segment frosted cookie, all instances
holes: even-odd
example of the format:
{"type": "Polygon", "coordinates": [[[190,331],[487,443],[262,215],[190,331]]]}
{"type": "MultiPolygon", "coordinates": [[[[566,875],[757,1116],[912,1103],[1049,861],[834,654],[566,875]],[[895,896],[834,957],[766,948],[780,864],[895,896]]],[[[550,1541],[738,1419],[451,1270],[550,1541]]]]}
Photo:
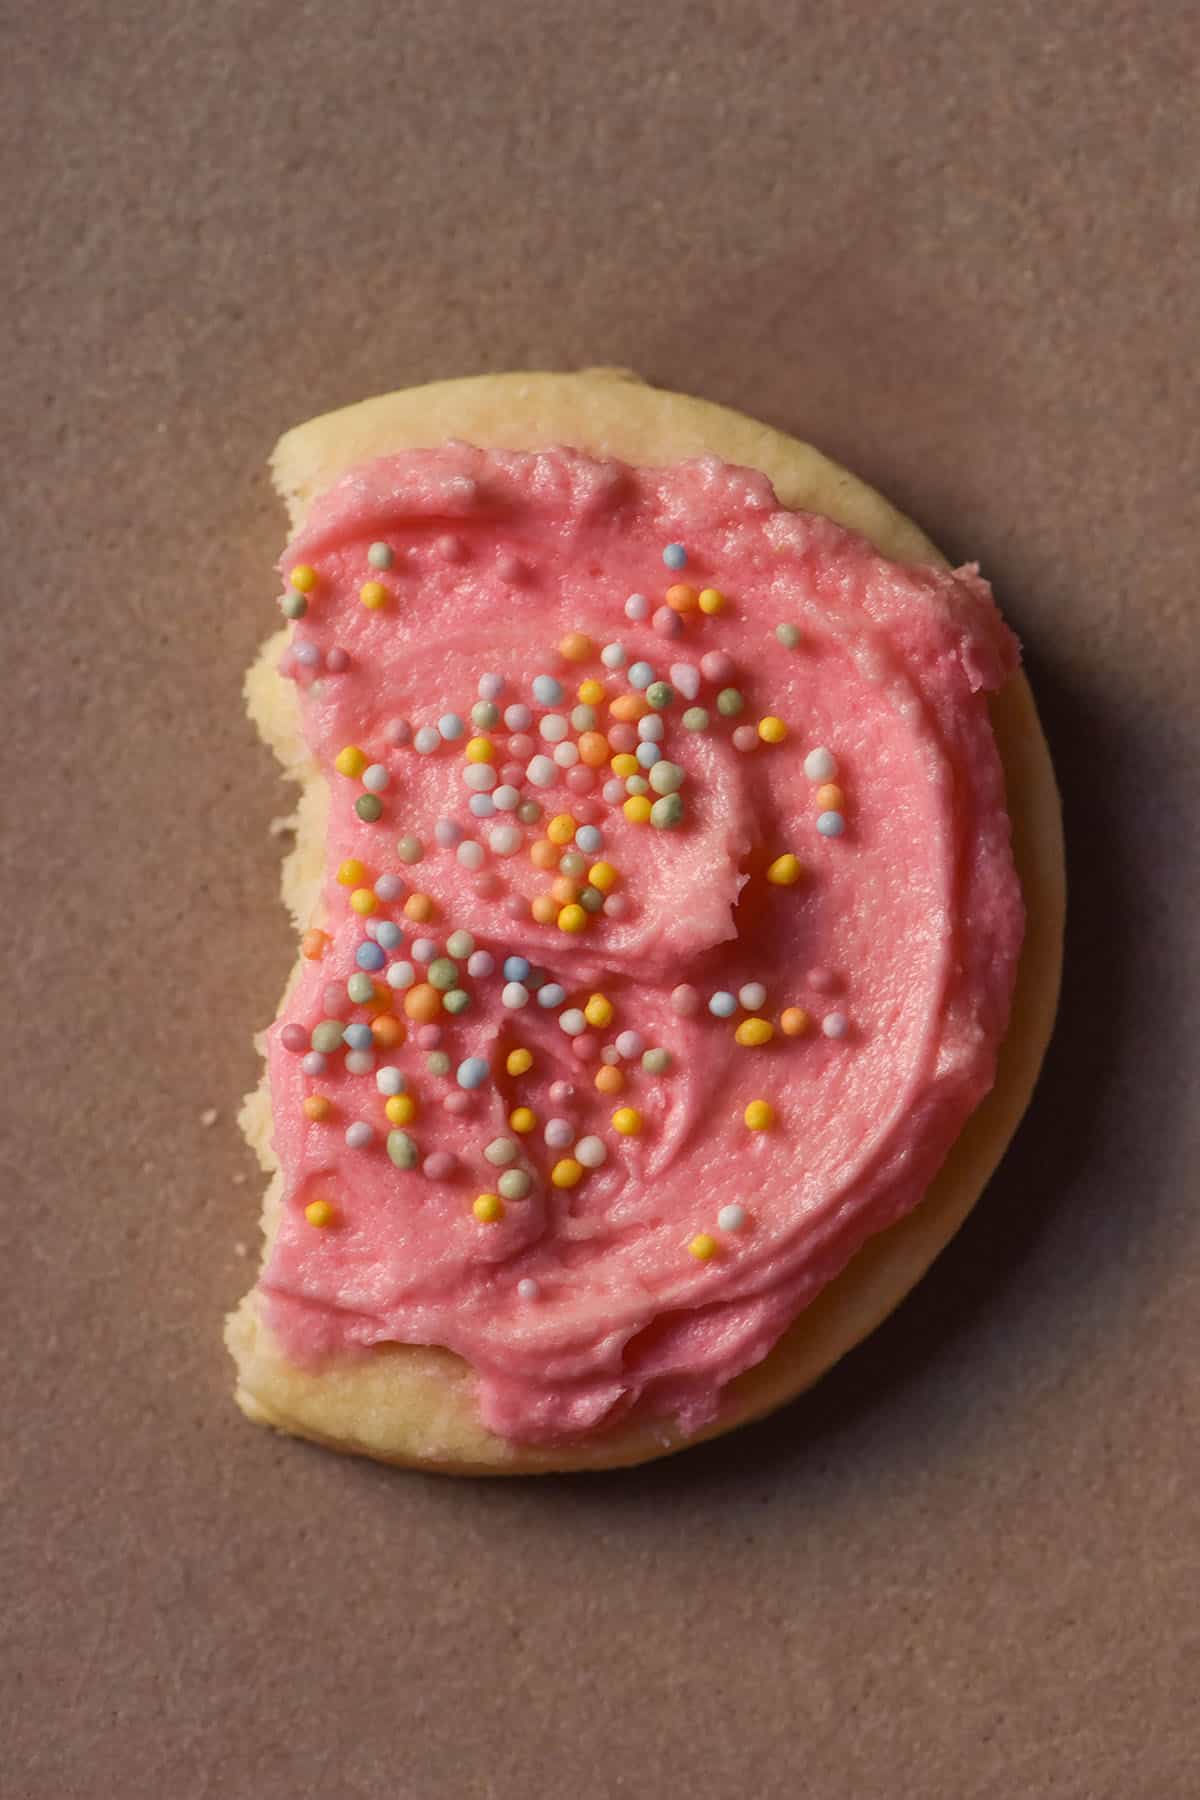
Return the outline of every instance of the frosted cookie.
{"type": "Polygon", "coordinates": [[[804,1388],[897,1303],[965,1216],[1019,1120],[1053,1024],[1064,900],[1057,792],[1014,641],[976,569],[948,570],[913,525],[815,451],[724,410],[596,373],[479,378],[385,397],[301,427],[278,446],[274,467],[296,531],[281,563],[287,626],[249,676],[252,716],[304,790],[284,892],[302,932],[301,957],[265,1046],[267,1077],[245,1110],[246,1130],[271,1170],[263,1272],[228,1328],[244,1411],[277,1427],[386,1459],[467,1472],[611,1466],[657,1456],[761,1414],[804,1388]]]}

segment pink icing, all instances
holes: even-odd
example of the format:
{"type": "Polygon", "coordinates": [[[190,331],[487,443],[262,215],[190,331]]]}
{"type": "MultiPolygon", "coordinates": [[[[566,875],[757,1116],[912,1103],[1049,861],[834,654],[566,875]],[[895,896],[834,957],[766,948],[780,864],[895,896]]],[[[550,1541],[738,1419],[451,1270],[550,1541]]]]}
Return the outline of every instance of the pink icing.
{"type": "Polygon", "coordinates": [[[318,919],[331,937],[323,958],[307,963],[267,1041],[276,1146],[286,1185],[280,1228],[260,1287],[266,1318],[296,1363],[385,1343],[446,1345],[472,1365],[483,1422],[514,1441],[578,1440],[637,1410],[697,1427],[716,1416],[725,1384],[757,1361],[862,1243],[913,1207],[992,1079],[1024,926],[999,764],[984,697],[1015,669],[1018,650],[976,571],[901,568],[828,520],[781,509],[765,477],[708,458],[667,470],[637,470],[570,452],[497,454],[455,444],[369,463],[319,498],[280,567],[311,564],[319,578],[290,645],[307,741],[332,790],[326,877],[318,919]],[[323,1018],[368,1022],[345,988],[369,932],[334,873],[351,856],[395,893],[371,917],[400,925],[406,942],[387,961],[411,960],[414,941],[468,930],[496,969],[477,978],[457,959],[470,1010],[419,1027],[360,1074],[336,1051],[318,1076],[304,1073],[303,1046],[323,1018]],[[598,654],[616,641],[682,690],[664,713],[663,753],[683,769],[684,822],[673,831],[630,822],[603,791],[614,773],[561,768],[548,790],[523,778],[531,754],[553,753],[538,727],[548,711],[569,716],[581,680],[603,679],[608,698],[633,690],[598,654]],[[596,823],[621,882],[578,936],[533,921],[527,903],[554,879],[527,854],[553,814],[596,823]],[[497,707],[526,706],[531,720],[491,730],[497,776],[544,806],[541,824],[471,815],[464,750],[481,674],[504,677],[497,707]],[[568,1036],[557,1009],[503,1007],[504,957],[523,956],[565,987],[568,1010],[600,991],[615,1009],[611,1024],[568,1036]],[[533,1186],[492,1224],[477,1220],[471,1203],[499,1185],[483,1146],[511,1136],[533,1186]],[[421,1109],[407,1129],[420,1158],[410,1170],[389,1160],[380,1068],[401,1069],[421,1109]],[[846,830],[823,837],[805,755],[823,745],[836,756],[846,830]],[[743,1048],[733,1034],[748,1010],[714,1018],[709,996],[763,983],[770,1044],[743,1048]],[[378,823],[355,814],[363,783],[332,771],[347,744],[390,771],[378,823]],[[623,1092],[599,1093],[594,1080],[626,1031],[673,1057],[666,1074],[623,1056],[623,1092]],[[690,611],[668,637],[659,614],[672,584],[720,588],[729,603],[716,617],[690,611]],[[548,1172],[580,1137],[600,1136],[608,1158],[568,1190],[551,1185],[548,1172]],[[422,755],[411,739],[450,711],[467,721],[463,737],[422,755]],[[783,743],[734,748],[766,713],[788,725],[783,743]],[[791,850],[806,870],[795,886],[766,881],[766,865],[791,850]],[[486,848],[477,871],[462,863],[444,818],[486,848]],[[530,681],[545,672],[565,685],[560,707],[537,703],[530,681]],[[468,1056],[490,1065],[482,1087],[461,1089],[454,1073],[468,1056]],[[568,664],[557,650],[566,632],[587,633],[596,648],[568,664]],[[759,1097],[775,1108],[770,1130],[748,1130],[743,1109],[759,1097]],[[622,1137],[609,1121],[621,1105],[641,1111],[642,1134],[622,1137]],[[533,1108],[539,1128],[518,1139],[505,1122],[514,1105],[533,1108]],[[715,694],[732,684],[746,696],[740,717],[720,716],[715,694]],[[403,895],[430,895],[435,919],[412,924],[403,895]],[[500,823],[521,834],[515,855],[485,847],[500,823]],[[334,1223],[316,1229],[303,1210],[316,1197],[333,1203],[334,1223]],[[360,604],[361,584],[374,578],[389,591],[382,611],[360,604]],[[508,1075],[505,1057],[518,1044],[535,1054],[529,1074],[508,1075]],[[808,1012],[807,1032],[784,1036],[779,1015],[791,1006],[808,1012]],[[334,1103],[329,1118],[311,1122],[301,1103],[315,1093],[334,1103]],[[685,730],[680,715],[692,703],[709,709],[707,730],[685,730]],[[367,547],[382,540],[395,552],[391,569],[370,567],[367,547]],[[405,833],[424,845],[417,863],[396,854],[405,833]],[[364,1149],[345,1142],[355,1122],[375,1128],[364,1149]],[[663,565],[669,543],[686,546],[686,568],[663,565]],[[776,641],[778,622],[800,627],[795,649],[776,641]],[[651,602],[636,623],[624,609],[632,592],[651,602]],[[735,1201],[747,1214],[738,1230],[718,1222],[735,1201]],[[698,1233],[716,1242],[710,1261],[690,1252],[698,1233]],[[450,1074],[426,1069],[435,1038],[450,1074]]]}

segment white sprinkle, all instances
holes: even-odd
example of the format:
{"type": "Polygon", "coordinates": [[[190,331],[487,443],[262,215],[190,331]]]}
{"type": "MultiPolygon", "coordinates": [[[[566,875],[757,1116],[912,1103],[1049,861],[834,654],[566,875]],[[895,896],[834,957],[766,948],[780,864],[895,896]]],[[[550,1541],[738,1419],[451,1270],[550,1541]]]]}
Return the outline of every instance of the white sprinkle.
{"type": "Polygon", "coordinates": [[[419,729],[413,739],[414,748],[421,754],[429,754],[438,748],[443,740],[435,727],[426,726],[419,729]]]}
{"type": "Polygon", "coordinates": [[[485,856],[483,845],[472,839],[466,839],[458,845],[456,852],[456,858],[460,865],[470,870],[477,870],[482,866],[485,856]]]}
{"type": "Polygon", "coordinates": [[[607,1149],[602,1139],[594,1134],[578,1139],[574,1147],[574,1158],[585,1168],[593,1169],[602,1166],[607,1158],[607,1149]]]}
{"type": "Polygon", "coordinates": [[[553,759],[556,765],[561,768],[570,768],[579,762],[580,754],[577,745],[570,741],[563,741],[556,744],[553,754],[553,759]]]}
{"type": "Polygon", "coordinates": [[[587,1028],[587,1022],[584,1012],[578,1008],[570,1008],[563,1011],[559,1016],[559,1023],[562,1030],[569,1036],[577,1036],[583,1033],[587,1028]]]}
{"type": "Polygon", "coordinates": [[[734,1203],[722,1207],[719,1211],[717,1219],[718,1227],[725,1232],[737,1232],[743,1229],[747,1221],[747,1215],[745,1210],[741,1205],[734,1203]]]}
{"type": "Polygon", "coordinates": [[[849,1022],[846,1016],[838,1011],[825,1016],[822,1022],[822,1031],[825,1036],[834,1039],[840,1039],[845,1037],[849,1029],[849,1022]]]}
{"type": "Polygon", "coordinates": [[[548,742],[554,744],[561,742],[567,737],[569,730],[568,720],[562,714],[548,713],[539,721],[539,732],[542,738],[548,742]]]}
{"type": "Polygon", "coordinates": [[[671,665],[669,672],[670,682],[684,699],[691,701],[695,700],[700,690],[700,672],[693,664],[678,662],[671,665]]]}
{"type": "Polygon", "coordinates": [[[363,1075],[371,1073],[374,1069],[376,1060],[374,1051],[365,1049],[349,1051],[345,1059],[345,1067],[348,1073],[356,1075],[363,1075]]]}
{"type": "Polygon", "coordinates": [[[381,1094],[390,1097],[400,1094],[406,1090],[406,1078],[402,1071],[393,1067],[386,1067],[379,1070],[376,1075],[376,1087],[381,1094]]]}
{"type": "Polygon", "coordinates": [[[804,774],[809,781],[819,783],[832,780],[838,772],[837,760],[827,748],[821,746],[810,751],[804,759],[804,774]]]}
{"type": "Polygon", "coordinates": [[[493,805],[500,811],[514,811],[519,804],[520,800],[519,790],[511,785],[505,784],[495,788],[492,794],[493,805]]]}
{"type": "Polygon", "coordinates": [[[367,1121],[355,1121],[348,1126],[345,1133],[345,1141],[348,1147],[355,1149],[362,1149],[367,1147],[373,1142],[375,1135],[374,1129],[367,1121]]]}
{"type": "Polygon", "coordinates": [[[641,1055],[644,1045],[643,1036],[635,1030],[625,1030],[618,1035],[615,1041],[615,1047],[620,1057],[626,1059],[633,1059],[641,1055]]]}
{"type": "Polygon", "coordinates": [[[845,829],[845,821],[843,816],[840,812],[832,810],[823,812],[817,818],[817,830],[824,837],[836,837],[842,835],[845,829]]]}
{"type": "Polygon", "coordinates": [[[515,732],[525,730],[531,722],[532,716],[530,708],[524,703],[519,702],[509,705],[504,711],[504,722],[508,729],[515,732]]]}
{"type": "Polygon", "coordinates": [[[615,1043],[603,1047],[600,1053],[600,1060],[604,1063],[611,1066],[620,1062],[621,1054],[615,1043]]]}
{"type": "Polygon", "coordinates": [[[602,791],[603,797],[610,805],[614,805],[624,800],[626,793],[623,781],[617,777],[613,777],[605,782],[602,791]]]}
{"type": "Polygon", "coordinates": [[[649,600],[642,594],[634,593],[627,598],[624,609],[626,616],[633,621],[643,621],[649,616],[650,608],[649,600]]]}
{"type": "Polygon", "coordinates": [[[644,742],[658,743],[662,741],[665,731],[665,724],[661,715],[652,713],[639,720],[637,726],[637,736],[644,742]]]}
{"type": "Polygon", "coordinates": [[[764,985],[758,982],[750,982],[742,986],[738,992],[738,998],[742,1006],[749,1011],[755,1011],[764,1005],[766,998],[766,990],[764,985]]]}
{"type": "Polygon", "coordinates": [[[524,834],[516,825],[505,823],[492,828],[488,840],[491,848],[498,856],[509,856],[515,854],[521,847],[524,840],[524,834]]]}
{"type": "Polygon", "coordinates": [[[464,768],[462,778],[469,790],[476,793],[488,793],[497,785],[498,777],[494,768],[489,763],[468,763],[464,768]]]}
{"type": "Polygon", "coordinates": [[[520,1298],[526,1301],[533,1301],[539,1298],[541,1290],[539,1284],[534,1278],[527,1277],[520,1279],[517,1285],[517,1291],[520,1298]]]}
{"type": "Polygon", "coordinates": [[[569,1121],[558,1116],[547,1121],[543,1134],[546,1144],[552,1148],[560,1149],[565,1148],[572,1142],[574,1131],[569,1121]]]}
{"type": "Polygon", "coordinates": [[[557,773],[556,767],[549,756],[537,755],[531,759],[526,769],[526,776],[535,787],[550,787],[555,781],[557,773]]]}
{"type": "Polygon", "coordinates": [[[516,980],[505,983],[501,993],[501,1002],[504,1007],[511,1010],[518,1010],[527,1005],[530,997],[529,989],[522,983],[516,980]]]}
{"type": "Polygon", "coordinates": [[[617,640],[604,646],[601,652],[601,660],[605,667],[614,670],[619,669],[625,665],[627,658],[627,653],[624,646],[617,640]]]}
{"type": "Polygon", "coordinates": [[[386,978],[388,984],[395,989],[401,989],[409,987],[415,981],[416,973],[412,963],[407,961],[393,962],[388,968],[386,978]]]}

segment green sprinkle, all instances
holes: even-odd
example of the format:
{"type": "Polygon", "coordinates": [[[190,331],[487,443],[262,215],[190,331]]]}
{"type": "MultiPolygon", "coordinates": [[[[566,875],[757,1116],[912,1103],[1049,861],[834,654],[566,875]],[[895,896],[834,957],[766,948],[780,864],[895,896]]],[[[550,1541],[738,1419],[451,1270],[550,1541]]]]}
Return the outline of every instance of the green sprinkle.
{"type": "Polygon", "coordinates": [[[282,597],[280,604],[284,616],[290,619],[297,620],[304,617],[308,609],[308,602],[306,596],[297,590],[288,588],[282,597]]]}
{"type": "Polygon", "coordinates": [[[448,1054],[442,1051],[433,1051],[426,1056],[426,1067],[429,1073],[434,1076],[443,1076],[449,1073],[451,1065],[451,1060],[448,1054]]]}
{"type": "Polygon", "coordinates": [[[534,824],[542,818],[542,809],[539,803],[531,799],[523,802],[517,807],[517,816],[520,821],[527,824],[534,824]]]}
{"type": "Polygon", "coordinates": [[[476,942],[473,935],[468,931],[459,928],[450,934],[446,943],[446,948],[448,955],[457,959],[464,959],[470,956],[476,948],[476,942]]]}
{"type": "Polygon", "coordinates": [[[568,850],[561,856],[559,864],[560,873],[573,879],[585,873],[588,866],[587,859],[579,852],[575,850],[568,850]]]}
{"type": "Polygon", "coordinates": [[[731,687],[721,690],[717,697],[717,709],[721,715],[728,717],[740,714],[744,707],[744,699],[740,691],[731,687]]]}
{"type": "Polygon", "coordinates": [[[451,989],[443,995],[443,1006],[446,1011],[454,1015],[465,1012],[471,1005],[471,995],[465,990],[456,987],[451,989]]]}
{"type": "Polygon", "coordinates": [[[373,979],[367,972],[356,972],[350,976],[347,982],[347,993],[350,1000],[356,1004],[363,1004],[373,999],[375,991],[373,979]]]}
{"type": "Polygon", "coordinates": [[[483,1154],[486,1160],[494,1166],[503,1167],[513,1162],[518,1154],[518,1144],[510,1137],[498,1137],[485,1146],[483,1154]]]}
{"type": "Polygon", "coordinates": [[[396,1129],[389,1132],[386,1141],[387,1154],[395,1166],[404,1169],[410,1169],[416,1166],[418,1159],[418,1148],[412,1137],[405,1131],[396,1129]]]}
{"type": "Polygon", "coordinates": [[[389,545],[381,541],[377,541],[370,545],[367,552],[367,559],[370,566],[376,569],[388,569],[393,565],[394,555],[389,545]]]}
{"type": "Polygon", "coordinates": [[[423,858],[424,850],[421,840],[412,833],[406,833],[397,841],[396,848],[397,854],[404,863],[411,864],[419,862],[423,858]]]}
{"type": "Polygon", "coordinates": [[[648,781],[642,775],[632,775],[626,778],[625,784],[627,795],[645,795],[650,791],[648,781]]]}
{"type": "Polygon", "coordinates": [[[659,795],[666,795],[676,792],[680,787],[684,779],[684,770],[678,765],[665,759],[653,764],[648,773],[649,786],[659,795]]]}
{"type": "Polygon", "coordinates": [[[340,1021],[324,1020],[315,1027],[312,1034],[312,1044],[314,1049],[326,1054],[334,1053],[341,1047],[343,1040],[343,1026],[340,1021]]]}
{"type": "Polygon", "coordinates": [[[775,635],[780,645],[789,650],[795,650],[801,641],[801,634],[799,629],[796,625],[786,622],[781,622],[775,628],[775,635]]]}
{"type": "Polygon", "coordinates": [[[433,959],[427,970],[427,981],[437,990],[445,992],[456,987],[458,980],[458,966],[453,960],[447,957],[433,959]]]}
{"type": "Polygon", "coordinates": [[[664,710],[671,705],[674,699],[674,691],[670,684],[662,681],[654,681],[645,689],[645,697],[652,708],[659,711],[664,710]]]}
{"type": "Polygon", "coordinates": [[[382,801],[374,793],[364,793],[355,801],[355,810],[358,817],[363,821],[369,823],[377,822],[382,815],[383,809],[382,801]]]}
{"type": "Polygon", "coordinates": [[[596,913],[601,911],[604,903],[604,896],[602,892],[591,885],[587,885],[580,891],[579,903],[587,912],[596,913]]]}
{"type": "Polygon", "coordinates": [[[489,730],[498,725],[501,717],[500,710],[493,702],[481,700],[472,707],[471,716],[473,725],[480,730],[489,730]]]}
{"type": "Polygon", "coordinates": [[[688,731],[701,732],[708,728],[710,722],[708,710],[701,706],[694,706],[687,709],[682,716],[682,724],[688,731]]]}
{"type": "Polygon", "coordinates": [[[664,1048],[655,1047],[645,1051],[642,1057],[642,1066],[645,1071],[654,1075],[660,1075],[665,1073],[672,1067],[672,1057],[670,1051],[664,1048]]]}
{"type": "Polygon", "coordinates": [[[580,703],[573,708],[570,715],[570,721],[573,728],[578,732],[583,732],[595,729],[597,718],[595,708],[585,703],[580,703]]]}
{"type": "Polygon", "coordinates": [[[512,1200],[518,1200],[527,1196],[532,1186],[531,1178],[525,1170],[517,1169],[507,1169],[499,1178],[497,1188],[502,1197],[512,1200]]]}
{"type": "Polygon", "coordinates": [[[672,829],[683,820],[684,808],[681,796],[677,793],[672,792],[661,797],[653,803],[650,814],[650,822],[652,826],[662,829],[672,829]]]}

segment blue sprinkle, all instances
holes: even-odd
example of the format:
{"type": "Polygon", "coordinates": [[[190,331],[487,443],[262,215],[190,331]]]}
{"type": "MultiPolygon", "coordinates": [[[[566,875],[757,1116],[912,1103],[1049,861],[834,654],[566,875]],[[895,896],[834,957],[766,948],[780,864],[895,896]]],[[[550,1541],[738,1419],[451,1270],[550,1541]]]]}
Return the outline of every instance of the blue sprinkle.
{"type": "Polygon", "coordinates": [[[386,957],[384,950],[378,944],[368,941],[359,945],[356,952],[356,963],[360,969],[370,972],[377,971],[385,965],[386,957]]]}
{"type": "Polygon", "coordinates": [[[369,1049],[373,1047],[374,1041],[369,1026],[359,1023],[345,1025],[343,1033],[343,1038],[347,1047],[352,1050],[369,1049]]]}
{"type": "Polygon", "coordinates": [[[575,842],[579,849],[588,854],[594,854],[600,851],[603,845],[603,835],[600,829],[593,825],[582,825],[577,828],[575,835],[575,842]]]}
{"type": "Polygon", "coordinates": [[[437,729],[443,739],[449,741],[457,740],[462,736],[465,728],[462,718],[454,713],[447,713],[438,720],[437,729]]]}
{"type": "Polygon", "coordinates": [[[554,1008],[562,1005],[566,997],[566,989],[558,983],[550,982],[541,987],[537,994],[537,1000],[539,1005],[546,1008],[554,1008]]]}
{"type": "Polygon", "coordinates": [[[503,972],[505,980],[525,983],[532,967],[527,959],[517,954],[506,958],[503,964],[503,972]]]}
{"type": "Polygon", "coordinates": [[[403,943],[403,932],[399,926],[393,922],[384,920],[376,926],[375,937],[378,944],[386,951],[399,948],[403,943]]]}
{"type": "Polygon", "coordinates": [[[556,678],[544,674],[535,677],[532,683],[532,694],[541,705],[556,706],[562,701],[564,692],[562,685],[556,678]]]}
{"type": "Polygon", "coordinates": [[[843,815],[837,811],[827,811],[820,814],[816,822],[818,832],[822,835],[828,837],[840,836],[845,830],[845,821],[843,815]]]}
{"type": "Polygon", "coordinates": [[[728,1018],[737,1010],[737,1000],[733,993],[725,991],[717,991],[711,997],[708,1004],[710,1013],[719,1018],[728,1018]]]}
{"type": "Polygon", "coordinates": [[[662,553],[662,560],[667,567],[673,570],[679,570],[686,566],[687,560],[687,553],[683,544],[675,542],[667,544],[662,553]]]}
{"type": "Polygon", "coordinates": [[[467,1057],[457,1068],[457,1082],[463,1089],[474,1089],[479,1087],[487,1080],[489,1073],[489,1066],[486,1060],[480,1057],[467,1057]]]}
{"type": "Polygon", "coordinates": [[[490,793],[471,793],[469,800],[469,809],[474,816],[484,818],[492,816],[495,812],[495,805],[490,793]]]}
{"type": "Polygon", "coordinates": [[[635,753],[638,763],[644,768],[650,768],[662,758],[662,752],[659,744],[651,740],[643,740],[638,745],[635,753]]]}
{"type": "Polygon", "coordinates": [[[649,663],[639,660],[630,666],[628,673],[628,678],[631,685],[637,689],[644,690],[654,679],[654,672],[652,667],[649,663]]]}

